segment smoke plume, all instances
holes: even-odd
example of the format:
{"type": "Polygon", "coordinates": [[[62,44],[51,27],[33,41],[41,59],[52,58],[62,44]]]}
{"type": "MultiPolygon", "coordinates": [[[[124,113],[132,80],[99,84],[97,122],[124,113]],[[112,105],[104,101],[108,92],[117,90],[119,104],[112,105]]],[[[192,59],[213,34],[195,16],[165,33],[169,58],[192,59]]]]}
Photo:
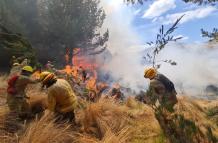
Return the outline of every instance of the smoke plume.
{"type": "MultiPolygon", "coordinates": [[[[122,85],[138,91],[147,89],[149,81],[143,78],[144,67],[148,67],[152,65],[143,64],[143,55],[146,55],[146,47],[143,43],[143,41],[140,37],[134,30],[134,28],[131,23],[132,23],[134,17],[134,13],[129,6],[124,5],[122,0],[120,2],[114,1],[108,2],[106,0],[102,2],[102,4],[106,11],[107,16],[105,21],[104,28],[108,28],[110,33],[110,37],[108,43],[108,49],[112,55],[111,59],[104,69],[111,72],[114,78],[122,85]]],[[[199,44],[193,43],[189,44],[179,43],[169,43],[160,53],[157,60],[164,60],[169,59],[173,60],[177,62],[177,66],[172,66],[163,62],[159,71],[165,75],[174,82],[178,93],[184,93],[188,95],[203,95],[205,89],[207,85],[212,84],[216,85],[218,80],[218,59],[217,54],[218,50],[218,46],[214,45],[214,48],[210,48],[209,49],[210,45],[205,43],[199,44]]]]}

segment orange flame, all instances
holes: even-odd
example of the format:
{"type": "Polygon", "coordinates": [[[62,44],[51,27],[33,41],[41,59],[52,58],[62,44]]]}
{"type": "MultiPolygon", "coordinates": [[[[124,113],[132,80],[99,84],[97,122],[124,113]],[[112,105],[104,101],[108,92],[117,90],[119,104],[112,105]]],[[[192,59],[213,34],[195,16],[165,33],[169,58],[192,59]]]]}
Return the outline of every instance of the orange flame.
{"type": "MultiPolygon", "coordinates": [[[[97,83],[98,79],[97,80],[98,75],[97,72],[97,68],[99,68],[99,66],[94,60],[89,57],[88,57],[85,55],[83,55],[80,48],[74,48],[73,53],[74,55],[72,59],[72,66],[68,65],[66,65],[64,70],[61,70],[64,72],[73,76],[71,77],[75,79],[75,81],[84,82],[87,89],[89,90],[93,90],[97,92],[102,88],[109,86],[105,83],[97,83]],[[83,76],[85,71],[88,76],[89,77],[85,79],[83,76]]],[[[68,61],[70,57],[68,56],[70,55],[67,51],[67,53],[65,56],[66,63],[69,63],[69,61],[68,61]]]]}
{"type": "Polygon", "coordinates": [[[65,67],[65,71],[67,74],[71,74],[72,72],[71,66],[70,65],[66,65],[65,67]]]}
{"type": "Polygon", "coordinates": [[[95,90],[96,91],[97,90],[96,83],[96,78],[95,77],[91,77],[87,82],[86,88],[90,90],[95,90]]]}

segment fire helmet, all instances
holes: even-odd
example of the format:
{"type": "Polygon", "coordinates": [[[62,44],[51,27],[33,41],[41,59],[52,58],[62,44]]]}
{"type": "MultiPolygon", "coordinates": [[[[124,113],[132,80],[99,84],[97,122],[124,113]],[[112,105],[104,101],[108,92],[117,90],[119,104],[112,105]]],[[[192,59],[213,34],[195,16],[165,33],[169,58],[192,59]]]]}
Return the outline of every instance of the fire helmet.
{"type": "Polygon", "coordinates": [[[21,69],[24,71],[31,72],[32,73],[33,72],[33,68],[30,66],[25,66],[21,69]]]}
{"type": "Polygon", "coordinates": [[[158,71],[154,68],[146,68],[144,72],[144,77],[147,78],[152,79],[156,76],[157,72],[158,71]]]}
{"type": "Polygon", "coordinates": [[[45,71],[46,72],[42,72],[40,75],[40,80],[44,86],[45,85],[49,83],[49,82],[56,79],[56,77],[54,73],[49,72],[45,71]]]}

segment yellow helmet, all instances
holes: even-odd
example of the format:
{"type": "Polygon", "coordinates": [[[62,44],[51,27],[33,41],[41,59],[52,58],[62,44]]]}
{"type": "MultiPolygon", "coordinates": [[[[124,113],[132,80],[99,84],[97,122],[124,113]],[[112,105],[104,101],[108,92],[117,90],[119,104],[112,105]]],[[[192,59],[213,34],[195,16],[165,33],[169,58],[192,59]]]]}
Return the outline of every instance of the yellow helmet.
{"type": "Polygon", "coordinates": [[[156,76],[157,72],[158,71],[154,68],[149,68],[145,69],[144,73],[144,77],[147,78],[152,79],[156,76]]]}
{"type": "Polygon", "coordinates": [[[25,66],[21,69],[24,71],[31,72],[32,73],[33,72],[33,68],[30,66],[25,66]]]}
{"type": "Polygon", "coordinates": [[[46,77],[47,76],[51,73],[47,71],[44,72],[40,73],[40,81],[43,81],[46,77]]]}
{"type": "Polygon", "coordinates": [[[43,85],[45,85],[51,81],[56,79],[56,77],[54,73],[48,72],[42,72],[40,75],[40,81],[41,81],[43,85]]]}

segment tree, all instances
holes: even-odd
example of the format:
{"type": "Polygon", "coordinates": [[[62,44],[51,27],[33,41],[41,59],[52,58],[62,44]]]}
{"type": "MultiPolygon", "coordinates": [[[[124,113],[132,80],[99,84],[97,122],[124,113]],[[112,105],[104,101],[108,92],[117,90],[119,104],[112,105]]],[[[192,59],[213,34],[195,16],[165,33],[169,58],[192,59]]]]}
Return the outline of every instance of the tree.
{"type": "Polygon", "coordinates": [[[212,32],[205,31],[204,29],[201,29],[202,36],[204,37],[208,37],[210,40],[208,41],[213,41],[218,42],[218,29],[216,28],[214,28],[212,32]]]}
{"type": "MultiPolygon", "coordinates": [[[[34,51],[31,45],[27,39],[21,35],[19,34],[13,33],[4,27],[5,26],[0,25],[0,42],[1,58],[5,60],[1,60],[0,65],[3,65],[7,67],[10,65],[6,62],[5,62],[9,56],[13,56],[11,55],[18,57],[18,56],[23,59],[26,58],[30,59],[31,63],[30,64],[34,65],[37,63],[36,58],[35,52],[34,51]]],[[[9,59],[8,60],[9,62],[9,59]]]]}
{"type": "MultiPolygon", "coordinates": [[[[196,3],[201,5],[202,4],[216,4],[214,3],[218,2],[218,0],[181,0],[187,3],[189,2],[196,3]]],[[[137,3],[144,4],[142,3],[148,0],[124,0],[125,2],[134,4],[137,3]]]]}
{"type": "Polygon", "coordinates": [[[48,0],[43,0],[40,4],[42,10],[41,13],[42,16],[40,17],[43,22],[42,24],[46,35],[51,39],[44,42],[51,48],[51,51],[55,46],[57,50],[59,46],[61,49],[57,51],[60,52],[60,50],[64,51],[63,47],[64,48],[70,48],[72,54],[73,48],[81,47],[84,51],[89,53],[93,53],[101,51],[105,48],[105,43],[108,39],[108,31],[103,34],[103,37],[98,31],[101,27],[106,16],[102,8],[99,8],[100,0],[94,0],[91,2],[88,0],[52,0],[54,1],[48,0]]]}
{"type": "Polygon", "coordinates": [[[12,31],[16,33],[20,33],[25,36],[29,40],[32,45],[32,47],[36,50],[39,61],[44,62],[48,60],[56,60],[58,64],[64,63],[64,56],[66,48],[70,48],[72,52],[74,48],[81,48],[83,52],[90,54],[98,54],[106,48],[106,43],[108,39],[109,33],[107,30],[104,34],[99,32],[104,20],[106,16],[103,10],[99,5],[100,1],[96,0],[88,1],[90,0],[22,0],[2,0],[0,7],[0,23],[12,31]]]}
{"type": "MultiPolygon", "coordinates": [[[[144,58],[147,62],[151,63],[154,68],[160,68],[160,63],[159,65],[157,60],[156,62],[156,58],[158,54],[159,54],[161,50],[165,48],[165,47],[169,42],[176,41],[180,39],[182,39],[182,37],[175,37],[171,34],[178,28],[177,26],[180,21],[183,17],[184,15],[177,19],[176,22],[167,30],[166,31],[164,27],[163,24],[159,30],[159,33],[157,34],[156,39],[155,41],[147,42],[148,45],[151,46],[152,50],[152,54],[148,53],[144,56],[144,58]]],[[[163,60],[159,62],[171,63],[169,64],[174,65],[178,64],[174,61],[170,60],[163,60]]]]}

